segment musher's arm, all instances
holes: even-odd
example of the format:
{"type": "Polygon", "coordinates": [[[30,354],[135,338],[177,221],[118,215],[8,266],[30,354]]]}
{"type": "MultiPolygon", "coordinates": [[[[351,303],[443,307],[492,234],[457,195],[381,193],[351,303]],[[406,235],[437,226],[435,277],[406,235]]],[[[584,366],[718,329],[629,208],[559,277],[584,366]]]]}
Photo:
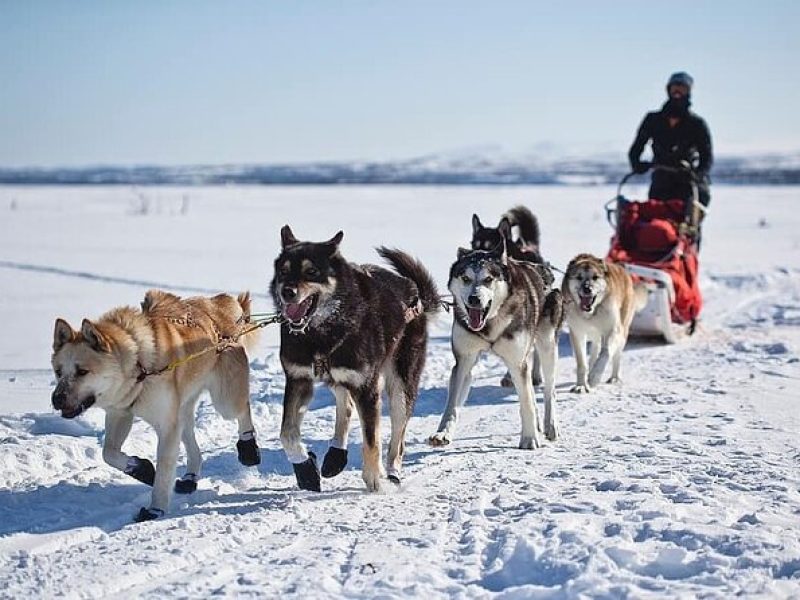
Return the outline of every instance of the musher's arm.
{"type": "Polygon", "coordinates": [[[698,172],[699,176],[704,176],[708,174],[713,164],[713,154],[711,137],[709,129],[707,125],[703,119],[699,119],[697,149],[699,157],[698,172]]]}
{"type": "Polygon", "coordinates": [[[650,116],[648,113],[645,117],[639,127],[636,137],[629,150],[628,156],[630,165],[634,172],[640,172],[642,165],[641,160],[641,155],[644,150],[645,146],[652,136],[650,124],[650,116]]]}

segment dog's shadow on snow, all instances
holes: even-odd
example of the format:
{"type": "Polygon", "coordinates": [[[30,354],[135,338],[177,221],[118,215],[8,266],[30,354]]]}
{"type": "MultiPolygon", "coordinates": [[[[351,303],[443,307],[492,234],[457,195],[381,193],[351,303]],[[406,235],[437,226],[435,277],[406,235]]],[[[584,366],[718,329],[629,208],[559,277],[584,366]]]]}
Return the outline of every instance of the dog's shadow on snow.
{"type": "MultiPolygon", "coordinates": [[[[66,481],[21,491],[0,490],[0,537],[16,534],[42,535],[64,533],[81,529],[95,529],[109,534],[133,524],[133,518],[141,506],[149,506],[152,488],[136,481],[124,479],[120,481],[84,484],[66,481]]],[[[261,464],[257,467],[244,467],[238,463],[235,448],[204,456],[203,473],[198,491],[188,495],[173,494],[170,512],[160,520],[169,520],[202,513],[241,514],[267,509],[285,510],[290,499],[298,493],[292,467],[281,448],[261,448],[261,464]],[[269,478],[276,475],[290,476],[282,487],[283,480],[269,478]]],[[[361,467],[361,444],[352,444],[348,469],[361,467]]],[[[320,463],[329,440],[307,439],[309,448],[316,451],[320,463]]],[[[356,489],[341,488],[318,495],[320,500],[333,494],[344,495],[364,492],[356,489]]],[[[185,465],[179,464],[176,476],[180,478],[185,465]]],[[[90,540],[95,534],[89,531],[85,534],[90,540]]],[[[41,543],[50,543],[44,538],[41,543]]]]}
{"type": "MultiPolygon", "coordinates": [[[[516,401],[516,391],[512,388],[504,388],[498,385],[480,385],[472,387],[466,400],[466,406],[484,405],[488,406],[499,405],[516,401]]],[[[421,390],[414,408],[413,417],[440,416],[446,407],[448,392],[447,388],[430,388],[426,390],[421,390]]]]}
{"type": "Polygon", "coordinates": [[[65,481],[51,485],[23,491],[0,490],[0,536],[20,533],[43,534],[94,527],[108,533],[117,530],[130,523],[134,514],[138,509],[137,502],[149,503],[150,488],[131,480],[131,484],[112,483],[82,485],[65,481]],[[147,494],[146,502],[141,495],[147,494]]]}
{"type": "MultiPolygon", "coordinates": [[[[472,385],[465,403],[468,406],[483,405],[487,406],[498,405],[517,401],[517,393],[514,387],[507,388],[500,386],[498,381],[498,385],[472,385]]],[[[414,410],[414,416],[421,417],[439,415],[443,413],[447,402],[448,390],[444,388],[431,388],[420,391],[414,410]]],[[[559,358],[572,356],[572,350],[567,332],[561,332],[558,341],[558,354],[559,358]]],[[[556,390],[570,389],[575,383],[560,381],[561,377],[556,380],[556,390]]],[[[542,402],[542,395],[538,386],[535,390],[535,395],[537,402],[542,402]]],[[[449,340],[449,338],[437,337],[437,341],[449,340]]]]}

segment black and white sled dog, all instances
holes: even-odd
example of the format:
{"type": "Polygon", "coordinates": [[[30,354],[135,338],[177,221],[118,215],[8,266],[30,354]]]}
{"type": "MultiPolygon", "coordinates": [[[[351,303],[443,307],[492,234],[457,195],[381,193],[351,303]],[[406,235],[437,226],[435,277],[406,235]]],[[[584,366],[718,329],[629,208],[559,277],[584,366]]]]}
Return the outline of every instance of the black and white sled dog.
{"type": "Polygon", "coordinates": [[[540,252],[540,229],[537,217],[525,206],[519,205],[508,210],[501,218],[497,227],[487,227],[482,224],[477,214],[472,215],[472,225],[473,231],[471,243],[472,250],[491,250],[499,246],[502,241],[506,242],[507,251],[510,257],[516,260],[526,261],[538,265],[539,272],[548,287],[553,285],[555,279],[540,252]],[[518,229],[518,236],[514,238],[513,229],[516,225],[518,229]]]}
{"type": "Polygon", "coordinates": [[[562,323],[563,307],[561,291],[548,289],[536,267],[529,262],[516,260],[507,255],[505,244],[491,251],[459,249],[457,261],[451,267],[448,286],[454,298],[455,314],[452,332],[452,346],[456,361],[450,377],[447,405],[436,433],[428,439],[432,446],[446,445],[453,440],[459,411],[467,397],[471,383],[471,372],[481,352],[492,350],[505,361],[519,397],[522,426],[519,447],[527,450],[541,446],[539,423],[531,378],[531,356],[535,346],[539,353],[543,369],[545,406],[544,431],[548,440],[556,440],[560,434],[555,409],[556,396],[555,389],[557,349],[557,335],[562,323]]]}
{"type": "Polygon", "coordinates": [[[399,484],[406,427],[413,410],[426,354],[428,317],[439,310],[440,299],[432,278],[421,263],[401,251],[382,247],[377,252],[393,266],[395,272],[373,265],[358,265],[346,261],[339,252],[342,231],[326,242],[317,243],[297,240],[288,225],[281,229],[282,250],[275,262],[275,274],[271,286],[272,295],[282,314],[280,358],[286,377],[280,438],[287,457],[293,465],[299,488],[320,492],[321,477],[332,477],[339,474],[347,464],[347,439],[353,404],[358,411],[363,431],[363,479],[369,491],[377,491],[385,473],[381,465],[380,410],[381,394],[384,383],[390,405],[391,435],[387,464],[388,478],[399,484]],[[313,392],[314,380],[330,385],[336,399],[335,432],[320,471],[314,454],[301,441],[300,426],[313,392]]]}
{"type": "MultiPolygon", "coordinates": [[[[473,230],[471,244],[473,250],[491,250],[498,247],[504,241],[510,258],[534,264],[547,288],[553,287],[555,278],[549,266],[540,253],[540,229],[538,220],[529,209],[522,205],[518,205],[508,210],[501,218],[497,227],[487,227],[482,224],[477,214],[472,215],[472,226],[473,230]],[[517,226],[518,234],[515,239],[513,227],[517,226]]],[[[537,386],[542,384],[541,368],[538,353],[534,351],[532,375],[533,384],[537,386]]],[[[506,373],[501,381],[501,387],[513,387],[510,373],[506,373]]]]}

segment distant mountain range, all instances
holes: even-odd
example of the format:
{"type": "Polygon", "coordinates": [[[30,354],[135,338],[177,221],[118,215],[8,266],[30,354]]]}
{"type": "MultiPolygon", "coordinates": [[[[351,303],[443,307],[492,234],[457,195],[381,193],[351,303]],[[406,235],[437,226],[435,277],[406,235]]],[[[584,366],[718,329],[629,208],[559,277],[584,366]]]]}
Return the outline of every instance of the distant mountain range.
{"type": "MultiPolygon", "coordinates": [[[[453,184],[458,185],[537,184],[590,185],[616,183],[627,171],[627,165],[617,156],[561,157],[549,160],[540,156],[510,157],[497,152],[434,155],[405,160],[380,162],[329,162],[282,164],[163,166],[98,166],[67,168],[0,168],[0,184],[42,185],[55,184],[154,185],[285,184],[453,184]]],[[[793,153],[717,157],[712,173],[714,183],[780,185],[800,184],[800,151],[793,153]]]]}

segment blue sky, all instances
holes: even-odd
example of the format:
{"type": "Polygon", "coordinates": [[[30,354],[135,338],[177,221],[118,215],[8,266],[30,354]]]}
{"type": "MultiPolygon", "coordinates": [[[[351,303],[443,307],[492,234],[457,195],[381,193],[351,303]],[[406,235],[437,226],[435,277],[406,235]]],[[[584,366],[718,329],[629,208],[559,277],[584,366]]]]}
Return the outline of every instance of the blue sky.
{"type": "Polygon", "coordinates": [[[674,70],[688,70],[695,78],[694,107],[710,124],[718,154],[800,147],[800,2],[620,1],[616,2],[454,1],[121,2],[0,0],[0,166],[36,165],[236,163],[402,158],[490,145],[520,153],[550,142],[567,148],[600,149],[624,155],[644,112],[662,104],[666,77],[674,70]]]}

